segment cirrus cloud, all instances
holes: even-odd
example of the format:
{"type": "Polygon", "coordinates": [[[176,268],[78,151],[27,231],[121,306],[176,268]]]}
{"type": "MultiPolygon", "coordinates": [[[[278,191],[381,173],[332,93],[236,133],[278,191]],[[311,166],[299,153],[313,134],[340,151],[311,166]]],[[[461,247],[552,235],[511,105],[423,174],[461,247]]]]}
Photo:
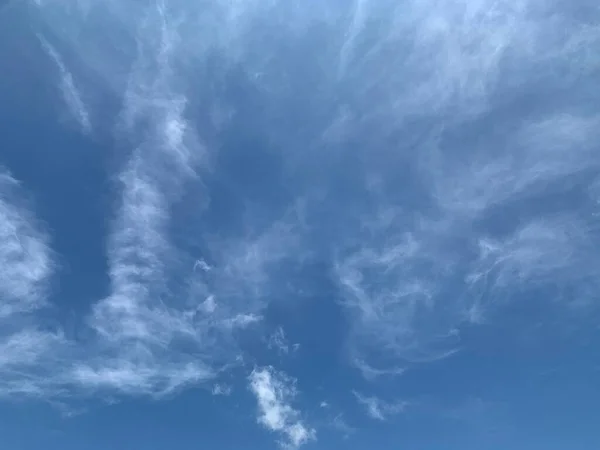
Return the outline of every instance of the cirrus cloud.
{"type": "MultiPolygon", "coordinates": [[[[107,237],[108,293],[93,304],[85,318],[86,339],[77,339],[42,324],[54,265],[49,236],[25,202],[18,182],[5,174],[0,181],[0,289],[0,393],[5,396],[69,397],[105,392],[133,395],[163,396],[196,383],[211,382],[215,396],[231,392],[218,378],[229,367],[243,365],[243,336],[271,320],[269,307],[282,298],[314,287],[315,276],[295,269],[302,264],[329,274],[335,303],[348,318],[348,359],[372,383],[404,372],[416,364],[446,358],[460,350],[462,326],[493,321],[497,312],[540,291],[548,305],[591,311],[595,307],[599,261],[592,249],[598,245],[599,116],[595,106],[576,101],[589,96],[588,81],[598,70],[599,29],[575,18],[567,7],[531,0],[377,1],[360,0],[341,6],[334,2],[309,7],[281,1],[185,2],[49,1],[37,2],[37,13],[50,35],[39,39],[57,68],[64,102],[84,130],[95,129],[96,114],[85,105],[58,43],[63,43],[121,105],[112,137],[119,152],[117,172],[109,174],[116,200],[107,237]],[[245,155],[276,154],[281,177],[269,179],[270,165],[252,181],[274,183],[263,190],[279,202],[276,207],[249,194],[252,182],[234,190],[221,156],[238,157],[228,146],[239,146],[245,155]],[[214,226],[215,216],[235,208],[243,225],[214,226]]],[[[291,404],[295,393],[291,379],[272,368],[255,369],[247,380],[259,404],[259,423],[282,436],[285,446],[299,447],[317,436],[291,404]]],[[[403,404],[355,394],[370,416],[380,420],[402,411],[403,404]]],[[[284,354],[292,350],[282,330],[269,325],[263,328],[277,331],[262,342],[284,354]]]]}

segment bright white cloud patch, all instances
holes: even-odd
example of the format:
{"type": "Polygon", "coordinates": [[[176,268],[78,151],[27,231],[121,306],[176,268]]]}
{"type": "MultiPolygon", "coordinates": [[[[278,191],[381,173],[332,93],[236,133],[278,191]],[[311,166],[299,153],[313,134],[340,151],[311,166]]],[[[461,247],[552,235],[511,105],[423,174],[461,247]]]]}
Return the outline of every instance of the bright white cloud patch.
{"type": "Polygon", "coordinates": [[[315,431],[302,422],[299,412],[292,407],[291,403],[296,395],[295,388],[290,380],[282,374],[276,372],[271,368],[255,369],[249,377],[250,387],[257,399],[259,410],[259,422],[269,430],[282,434],[284,438],[282,445],[286,448],[296,448],[315,438],[315,431]]]}

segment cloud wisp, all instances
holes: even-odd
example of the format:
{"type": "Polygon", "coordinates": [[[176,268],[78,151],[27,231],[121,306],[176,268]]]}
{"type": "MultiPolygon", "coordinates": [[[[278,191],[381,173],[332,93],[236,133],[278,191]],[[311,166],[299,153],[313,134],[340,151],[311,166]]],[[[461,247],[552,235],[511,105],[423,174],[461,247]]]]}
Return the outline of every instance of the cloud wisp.
{"type": "Polygon", "coordinates": [[[258,421],[269,430],[283,435],[284,439],[281,443],[283,448],[295,449],[316,437],[315,431],[303,422],[298,411],[290,405],[296,395],[296,391],[292,380],[270,368],[255,369],[249,378],[250,389],[256,397],[258,403],[259,413],[258,421]]]}
{"type": "Polygon", "coordinates": [[[357,358],[353,361],[355,366],[366,380],[372,381],[378,378],[383,377],[394,377],[402,375],[405,371],[405,368],[396,367],[381,369],[372,366],[363,360],[357,358]]]}
{"type": "Polygon", "coordinates": [[[0,198],[1,232],[2,245],[0,247],[0,256],[3,268],[0,280],[0,290],[3,300],[0,312],[0,318],[8,317],[14,314],[24,313],[38,308],[43,305],[48,282],[54,267],[49,246],[48,236],[42,231],[31,211],[27,210],[19,182],[3,169],[0,173],[0,186],[2,197],[0,198]]]}
{"type": "MultiPolygon", "coordinates": [[[[94,306],[90,324],[97,333],[102,354],[91,364],[81,363],[73,374],[83,386],[93,388],[102,387],[116,389],[125,393],[168,393],[183,385],[209,379],[214,375],[209,363],[196,354],[179,351],[178,347],[189,345],[197,346],[201,339],[201,331],[184,309],[168,301],[171,295],[167,288],[170,276],[169,262],[177,263],[178,254],[169,241],[169,229],[172,203],[181,194],[185,181],[195,178],[195,162],[202,158],[204,150],[185,116],[186,97],[172,90],[170,62],[178,30],[171,23],[163,5],[159,3],[155,9],[149,10],[143,22],[138,40],[138,59],[134,65],[125,99],[124,113],[126,129],[133,131],[140,120],[149,122],[149,129],[141,133],[141,140],[119,178],[122,195],[120,211],[114,222],[108,250],[112,293],[94,306]]],[[[132,143],[140,137],[133,136],[132,143]]]]}
{"type": "Polygon", "coordinates": [[[54,390],[59,389],[51,386],[57,368],[56,364],[65,345],[65,340],[60,332],[41,327],[36,319],[36,313],[48,306],[45,301],[47,292],[50,287],[49,283],[55,267],[48,236],[29,209],[20,185],[9,173],[2,169],[0,173],[0,264],[2,268],[0,276],[0,379],[0,397],[11,396],[44,396],[47,386],[54,390]]]}
{"type": "MultiPolygon", "coordinates": [[[[64,2],[41,2],[40,13],[62,43],[72,41],[73,51],[123,103],[114,132],[122,163],[112,176],[119,207],[113,213],[108,239],[109,293],[92,306],[86,321],[92,336],[84,343],[67,339],[62,332],[40,326],[53,264],[48,237],[25,205],[17,182],[5,174],[0,180],[0,292],[0,388],[3,395],[52,396],[102,392],[163,397],[193,383],[210,382],[215,395],[230,395],[218,376],[231,365],[244,365],[238,336],[269,320],[269,306],[281,296],[282,286],[314,286],[314,276],[293,271],[310,254],[332,282],[337,304],[349,319],[349,360],[371,382],[403,374],[411,365],[451,357],[461,346],[461,327],[490,321],[504,307],[540,294],[548,304],[588,311],[596,305],[600,260],[593,250],[599,243],[600,118],[595,105],[578,105],[598,67],[599,29],[572,17],[567,9],[530,0],[410,0],[400,5],[392,0],[360,0],[340,6],[334,1],[311,7],[277,0],[202,3],[157,1],[135,3],[88,0],[71,8],[64,2]],[[246,154],[255,150],[249,143],[228,142],[242,131],[276,152],[283,176],[266,189],[285,206],[262,203],[255,223],[249,220],[234,231],[202,222],[212,196],[207,179],[220,180],[218,153],[238,144],[246,154]],[[99,28],[111,31],[90,37],[99,28]]],[[[271,367],[254,370],[247,381],[258,402],[259,423],[282,437],[282,445],[296,449],[317,436],[291,404],[296,393],[292,380],[271,367]]],[[[39,40],[60,74],[59,85],[68,111],[86,133],[92,130],[91,118],[73,75],[57,49],[41,36],[39,40]]],[[[354,393],[371,418],[383,420],[401,412],[406,405],[354,393]]],[[[260,342],[284,355],[294,351],[281,328],[260,342]]],[[[243,191],[234,202],[217,206],[252,216],[255,198],[243,191]]]]}
{"type": "Polygon", "coordinates": [[[56,49],[45,39],[38,34],[38,38],[45,52],[50,58],[58,70],[60,78],[59,85],[63,100],[71,116],[78,124],[83,132],[87,134],[92,133],[92,124],[89,111],[76,84],[73,76],[66,66],[62,58],[56,49]]]}
{"type": "MultiPolygon", "coordinates": [[[[121,205],[113,224],[108,250],[112,294],[94,305],[89,323],[96,333],[97,358],[77,363],[72,378],[85,389],[113,389],[126,394],[164,395],[186,385],[212,379],[226,366],[240,363],[234,337],[238,331],[251,327],[260,320],[269,301],[270,271],[288,257],[294,246],[294,229],[287,217],[257,233],[207,242],[204,254],[191,254],[171,238],[177,219],[175,207],[190,187],[196,192],[203,187],[201,174],[207,167],[208,152],[192,122],[187,117],[188,97],[176,69],[185,48],[180,45],[182,24],[167,2],[158,2],[147,10],[141,21],[137,38],[137,56],[127,85],[119,130],[135,146],[118,179],[121,193],[121,205]]],[[[202,205],[194,207],[202,217],[202,205]]]]}
{"type": "Polygon", "coordinates": [[[385,421],[392,416],[400,413],[404,411],[408,404],[404,402],[389,403],[374,396],[365,396],[359,393],[354,392],[357,401],[366,409],[366,413],[370,418],[381,421],[385,421]]]}
{"type": "Polygon", "coordinates": [[[416,362],[450,356],[459,347],[459,327],[466,322],[481,322],[511,298],[536,289],[550,289],[550,298],[563,305],[594,303],[590,295],[596,285],[598,257],[590,251],[598,241],[597,207],[586,193],[600,172],[597,158],[592,151],[596,128],[589,126],[593,119],[560,116],[518,131],[516,140],[528,142],[527,146],[518,146],[513,155],[506,151],[500,156],[479,152],[464,165],[455,155],[448,156],[448,164],[443,169],[433,164],[423,168],[434,181],[430,193],[434,208],[428,207],[430,212],[396,211],[398,207],[381,196],[375,200],[386,213],[380,216],[365,215],[361,220],[370,232],[354,235],[351,244],[360,239],[360,247],[352,244],[350,252],[338,258],[333,270],[343,294],[342,303],[354,316],[357,345],[365,345],[369,350],[392,355],[392,368],[400,361],[416,362]],[[572,292],[571,300],[563,295],[572,292]]]}
{"type": "MultiPolygon", "coordinates": [[[[592,296],[597,277],[598,258],[588,250],[598,243],[597,207],[586,194],[600,174],[597,146],[598,114],[592,109],[578,106],[575,98],[559,98],[560,91],[573,82],[574,73],[566,68],[562,79],[551,78],[555,70],[569,60],[580,69],[584,81],[593,62],[581,59],[600,37],[600,31],[570,19],[569,12],[543,8],[534,2],[454,1],[428,9],[422,1],[387,23],[373,4],[359,1],[361,25],[377,22],[383,36],[366,53],[350,50],[353,33],[343,51],[345,78],[351,79],[356,93],[368,92],[371,98],[385,97],[384,102],[363,102],[361,111],[346,113],[345,135],[359,139],[356,130],[406,136],[409,146],[400,142],[392,149],[377,139],[369,156],[382,161],[401,160],[409,181],[397,182],[399,175],[374,164],[380,180],[375,189],[365,180],[363,190],[369,201],[366,208],[356,207],[355,222],[347,222],[336,244],[333,273],[353,325],[353,358],[361,362],[358,368],[375,367],[390,371],[406,362],[423,362],[450,356],[460,348],[460,327],[466,323],[484,323],[513,298],[542,289],[549,302],[562,307],[595,303],[592,296]],[[522,107],[517,93],[527,90],[537,96],[534,84],[547,73],[545,109],[510,114],[522,107]],[[559,22],[568,26],[573,37],[569,42],[546,40],[547,33],[559,22]],[[393,71],[395,57],[382,57],[394,42],[405,57],[396,60],[403,66],[393,71]],[[396,200],[410,190],[423,201],[418,205],[396,200]],[[425,132],[413,134],[404,124],[426,122],[425,132]],[[383,63],[377,84],[365,70],[383,63]],[[396,77],[404,80],[402,85],[395,83],[396,77]]],[[[362,370],[364,377],[374,380],[374,371],[362,370]]]]}

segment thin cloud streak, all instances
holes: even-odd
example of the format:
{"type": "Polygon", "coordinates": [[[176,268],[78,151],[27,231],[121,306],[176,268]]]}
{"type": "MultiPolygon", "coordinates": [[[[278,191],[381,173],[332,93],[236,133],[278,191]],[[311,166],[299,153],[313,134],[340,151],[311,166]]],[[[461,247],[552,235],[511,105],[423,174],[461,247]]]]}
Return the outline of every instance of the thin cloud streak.
{"type": "Polygon", "coordinates": [[[408,404],[409,403],[404,402],[388,403],[374,396],[365,396],[354,391],[354,395],[356,399],[366,410],[367,415],[371,418],[376,420],[383,421],[387,420],[390,417],[404,411],[408,404]]]}
{"type": "Polygon", "coordinates": [[[406,369],[398,367],[395,367],[387,369],[381,369],[373,367],[361,359],[356,358],[354,361],[354,364],[364,378],[369,381],[375,381],[379,378],[384,377],[394,377],[402,375],[406,369]]]}
{"type": "Polygon", "coordinates": [[[38,34],[38,38],[44,50],[56,66],[59,72],[60,78],[59,86],[62,94],[63,100],[69,112],[73,118],[79,125],[82,131],[87,134],[92,133],[92,124],[89,112],[83,100],[80,92],[75,82],[73,75],[67,68],[62,58],[56,49],[45,39],[38,34]]]}

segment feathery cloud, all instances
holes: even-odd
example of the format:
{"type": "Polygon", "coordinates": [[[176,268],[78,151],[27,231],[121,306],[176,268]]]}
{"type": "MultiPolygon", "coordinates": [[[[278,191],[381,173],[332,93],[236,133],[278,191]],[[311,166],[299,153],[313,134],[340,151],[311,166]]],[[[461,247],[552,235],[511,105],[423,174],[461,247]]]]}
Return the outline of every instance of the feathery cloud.
{"type": "Polygon", "coordinates": [[[257,399],[259,410],[259,422],[268,429],[274,432],[281,433],[285,439],[282,443],[283,448],[297,448],[316,437],[315,431],[301,421],[299,412],[292,407],[290,403],[295,396],[296,392],[291,380],[270,368],[255,369],[249,377],[250,387],[257,399]]]}
{"type": "Polygon", "coordinates": [[[64,339],[60,333],[42,329],[36,326],[34,318],[35,312],[46,306],[45,299],[49,281],[54,271],[54,264],[49,244],[49,238],[28,208],[19,182],[3,169],[0,173],[0,265],[2,269],[0,276],[0,396],[27,395],[42,396],[45,384],[50,384],[56,369],[55,363],[64,345],[64,339]]]}
{"type": "Polygon", "coordinates": [[[277,353],[286,355],[290,353],[298,350],[300,344],[295,344],[291,345],[286,337],[285,333],[282,327],[280,325],[269,337],[267,341],[267,346],[269,349],[273,349],[277,351],[277,353]]]}
{"type": "Polygon", "coordinates": [[[357,358],[353,361],[355,366],[366,380],[373,381],[381,377],[392,377],[401,375],[405,372],[405,368],[395,367],[391,368],[383,369],[376,368],[372,366],[365,361],[357,358]]]}
{"type": "MultiPolygon", "coordinates": [[[[47,237],[12,192],[16,182],[4,176],[0,204],[0,261],[5,269],[0,276],[1,392],[45,396],[64,390],[108,391],[134,395],[163,395],[193,383],[214,380],[221,368],[239,361],[235,335],[267,317],[268,307],[289,278],[283,269],[302,261],[304,252],[313,252],[320,262],[330,263],[341,306],[350,318],[352,357],[366,379],[398,374],[409,364],[449,357],[459,348],[461,325],[483,321],[527,289],[547,289],[549,301],[572,305],[594,302],[600,262],[592,249],[597,247],[600,157],[597,149],[599,116],[553,93],[584,87],[580,79],[598,71],[599,30],[574,19],[559,5],[542,5],[535,1],[483,0],[356,1],[345,8],[327,3],[308,9],[281,0],[202,3],[156,1],[149,5],[115,2],[45,2],[40,14],[54,8],[45,21],[124,103],[119,119],[119,145],[130,149],[118,178],[119,207],[114,216],[107,250],[111,293],[93,306],[88,322],[95,335],[85,343],[68,342],[61,332],[41,329],[32,314],[44,304],[46,285],[53,268],[47,237]],[[173,232],[179,202],[190,186],[202,186],[202,174],[212,150],[205,147],[192,113],[197,110],[230,109],[216,93],[228,69],[211,79],[204,64],[208,55],[218,55],[216,67],[231,65],[265,107],[250,111],[266,140],[280,151],[286,169],[293,168],[289,190],[306,200],[307,228],[292,213],[263,227],[250,226],[238,235],[204,236],[201,225],[194,229],[203,251],[183,249],[173,232]],[[521,104],[524,90],[545,99],[541,109],[521,104]],[[315,29],[328,38],[310,48],[315,29]],[[189,86],[205,91],[198,106],[189,86]],[[288,61],[297,56],[307,76],[288,61]],[[301,102],[288,124],[292,100],[301,102]],[[86,27],[91,16],[103,26],[86,27]],[[130,41],[115,46],[112,35],[130,41]],[[574,293],[575,300],[565,300],[564,292],[574,293]],[[101,27],[111,33],[90,35],[101,27]],[[357,196],[339,200],[350,190],[357,196]]],[[[283,435],[288,446],[296,447],[315,437],[289,403],[294,391],[287,378],[269,368],[253,371],[249,383],[259,402],[261,424],[283,435]]],[[[74,78],[58,51],[42,38],[42,45],[59,70],[64,101],[84,130],[92,126],[74,78]]],[[[372,417],[381,420],[402,410],[404,405],[355,394],[372,417]]],[[[267,343],[286,352],[283,331],[267,343]]],[[[202,190],[202,206],[210,195],[202,190]]]]}
{"type": "Polygon", "coordinates": [[[168,234],[171,217],[171,204],[180,194],[185,181],[193,178],[195,171],[194,163],[202,158],[204,150],[185,116],[185,97],[171,90],[170,58],[177,32],[176,27],[171,25],[163,4],[159,2],[156,9],[148,11],[141,29],[146,34],[139,34],[138,60],[132,72],[124,110],[126,128],[137,133],[136,122],[149,119],[152,127],[142,133],[142,141],[134,151],[120,178],[122,193],[121,208],[114,223],[108,250],[112,293],[94,306],[90,322],[99,339],[97,345],[101,353],[92,362],[81,362],[71,376],[85,388],[112,388],[125,393],[164,394],[184,385],[212,378],[214,374],[210,362],[200,358],[202,332],[186,310],[162,299],[171,296],[167,289],[170,273],[169,261],[177,262],[177,250],[171,245],[168,234]],[[158,28],[156,35],[143,29],[152,25],[158,28]],[[186,352],[179,349],[191,344],[196,351],[186,352]]]}
{"type": "MultiPolygon", "coordinates": [[[[571,68],[565,67],[564,79],[551,81],[552,68],[571,60],[585,74],[596,63],[584,58],[600,32],[569,18],[568,12],[537,7],[533,2],[454,1],[434,7],[428,2],[409,2],[396,17],[393,6],[358,1],[343,55],[343,79],[352,84],[360,110],[345,112],[346,135],[359,140],[361,134],[376,135],[363,158],[372,162],[380,181],[359,187],[370,200],[364,204],[354,202],[353,218],[339,225],[341,232],[334,240],[333,274],[342,296],[340,303],[351,317],[353,354],[364,367],[376,366],[375,360],[387,361],[381,370],[392,370],[405,362],[423,362],[451,356],[460,348],[460,327],[466,322],[480,322],[525,289],[550,289],[549,301],[565,304],[590,304],[599,260],[588,250],[598,243],[597,207],[586,195],[600,171],[597,147],[598,116],[571,103],[509,116],[508,107],[521,108],[510,95],[500,102],[499,95],[533,87],[541,73],[549,76],[549,90],[571,83],[571,68]],[[550,29],[563,22],[573,36],[569,42],[545,39],[550,29]],[[378,27],[372,46],[354,47],[355,33],[368,33],[368,26],[378,27]],[[398,183],[398,172],[387,172],[383,163],[400,160],[408,178],[398,183]],[[400,192],[413,192],[422,204],[399,201],[400,192]],[[381,138],[390,135],[399,144],[392,148],[381,138]],[[573,303],[564,298],[563,292],[575,292],[573,303]],[[388,49],[403,49],[397,59],[388,49]],[[404,126],[414,120],[416,133],[404,126]],[[420,132],[419,121],[426,121],[425,131],[420,132]],[[392,19],[383,21],[383,12],[392,19]]],[[[371,378],[375,373],[366,369],[363,374],[371,378]]]]}
{"type": "Polygon", "coordinates": [[[364,396],[356,392],[353,392],[357,400],[366,410],[367,415],[373,419],[383,421],[387,420],[389,417],[397,414],[403,412],[408,404],[405,402],[388,403],[374,396],[364,396]]]}
{"type": "Polygon", "coordinates": [[[80,92],[76,84],[73,76],[66,66],[62,58],[56,49],[45,39],[40,35],[37,36],[45,52],[52,60],[59,72],[60,78],[59,84],[63,100],[67,108],[73,119],[77,122],[84,133],[89,133],[93,130],[89,112],[83,100],[80,92]]]}

